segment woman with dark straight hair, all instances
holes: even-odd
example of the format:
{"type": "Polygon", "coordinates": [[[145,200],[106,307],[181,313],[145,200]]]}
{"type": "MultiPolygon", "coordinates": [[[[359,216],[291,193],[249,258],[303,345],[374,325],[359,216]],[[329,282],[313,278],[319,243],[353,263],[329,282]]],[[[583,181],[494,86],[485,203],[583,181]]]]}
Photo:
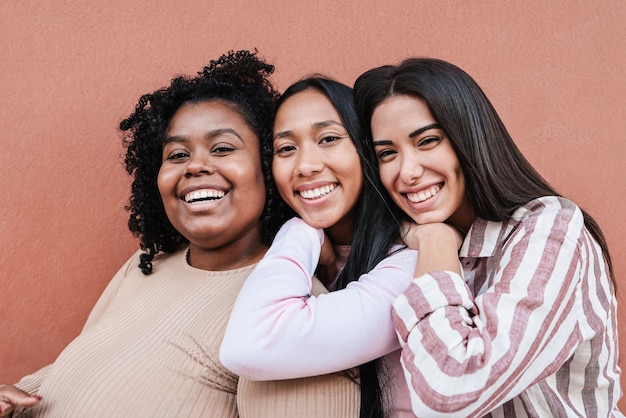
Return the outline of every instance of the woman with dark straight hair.
{"type": "Polygon", "coordinates": [[[461,69],[445,61],[428,58],[410,58],[396,66],[384,66],[367,71],[355,81],[356,104],[361,118],[369,128],[378,162],[381,180],[393,201],[409,218],[403,229],[404,242],[421,253],[415,268],[415,278],[407,290],[394,302],[393,315],[395,327],[402,344],[402,361],[410,390],[414,414],[418,416],[605,416],[621,416],[616,406],[620,396],[615,287],[608,247],[599,226],[588,214],[556,192],[520,153],[486,95],[472,78],[461,69]]]}
{"type": "Polygon", "coordinates": [[[351,88],[329,78],[315,76],[297,82],[285,91],[278,102],[273,132],[272,171],[275,184],[285,206],[285,219],[292,218],[283,225],[267,254],[246,282],[235,305],[221,349],[221,360],[228,368],[246,378],[260,380],[284,379],[324,374],[359,366],[360,417],[412,416],[408,391],[399,361],[400,348],[390,316],[392,302],[411,282],[417,253],[395,244],[400,240],[398,214],[392,212],[393,205],[381,199],[382,187],[378,178],[375,156],[359,122],[351,88]],[[317,297],[310,291],[315,274],[331,292],[317,297]]]}

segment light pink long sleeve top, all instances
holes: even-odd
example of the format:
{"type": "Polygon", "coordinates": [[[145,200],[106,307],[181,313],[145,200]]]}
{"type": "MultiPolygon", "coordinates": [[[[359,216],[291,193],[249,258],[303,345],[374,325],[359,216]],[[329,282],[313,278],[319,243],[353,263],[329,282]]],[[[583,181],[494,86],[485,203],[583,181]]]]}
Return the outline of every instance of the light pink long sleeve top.
{"type": "Polygon", "coordinates": [[[256,380],[272,380],[296,378],[331,373],[351,368],[383,356],[392,378],[394,405],[393,417],[412,416],[408,392],[399,361],[399,343],[393,325],[391,314],[392,303],[411,283],[417,258],[416,250],[402,249],[394,252],[371,271],[350,284],[344,289],[317,296],[311,296],[311,285],[324,237],[322,231],[312,228],[299,218],[293,218],[282,227],[268,252],[245,282],[234,306],[220,351],[220,360],[228,369],[245,378],[256,380]]]}

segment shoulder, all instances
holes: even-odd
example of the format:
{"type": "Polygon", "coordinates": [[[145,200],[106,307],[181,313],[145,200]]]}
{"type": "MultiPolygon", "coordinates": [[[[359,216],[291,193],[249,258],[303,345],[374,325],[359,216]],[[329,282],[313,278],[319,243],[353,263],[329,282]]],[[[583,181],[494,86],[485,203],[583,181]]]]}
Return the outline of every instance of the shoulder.
{"type": "Polygon", "coordinates": [[[161,252],[155,255],[152,261],[153,267],[152,273],[146,276],[141,271],[140,266],[139,268],[141,256],[146,253],[142,250],[137,250],[125,263],[120,270],[124,276],[134,275],[138,273],[141,276],[151,277],[152,276],[159,271],[171,268],[179,268],[182,264],[186,264],[186,259],[187,247],[176,250],[176,251],[172,253],[161,252]]]}
{"type": "Polygon", "coordinates": [[[182,247],[171,253],[164,252],[162,251],[154,256],[153,263],[157,264],[175,261],[186,261],[187,254],[188,250],[188,246],[184,245],[186,246],[182,247]]]}
{"type": "Polygon", "coordinates": [[[417,258],[417,251],[403,244],[401,245],[398,244],[393,246],[389,251],[389,256],[386,258],[407,259],[417,258]]]}
{"type": "Polygon", "coordinates": [[[586,229],[584,217],[580,208],[573,202],[565,198],[557,196],[545,196],[530,201],[518,208],[513,214],[507,225],[509,238],[519,234],[529,234],[537,239],[541,239],[562,245],[568,242],[575,246],[579,244],[582,237],[586,235],[586,229]]]}
{"type": "Polygon", "coordinates": [[[482,257],[491,256],[497,253],[499,248],[508,247],[520,242],[526,242],[525,248],[536,248],[543,247],[549,242],[556,248],[567,242],[574,246],[578,246],[582,237],[587,235],[583,214],[580,208],[570,200],[559,196],[544,196],[532,200],[518,207],[506,221],[489,221],[479,218],[475,220],[459,252],[460,256],[482,257]]]}
{"type": "Polygon", "coordinates": [[[582,211],[575,203],[563,197],[557,196],[545,196],[531,200],[514,211],[511,218],[519,222],[523,222],[535,218],[549,218],[554,220],[558,219],[570,223],[580,223],[582,227],[584,221],[582,211]]]}

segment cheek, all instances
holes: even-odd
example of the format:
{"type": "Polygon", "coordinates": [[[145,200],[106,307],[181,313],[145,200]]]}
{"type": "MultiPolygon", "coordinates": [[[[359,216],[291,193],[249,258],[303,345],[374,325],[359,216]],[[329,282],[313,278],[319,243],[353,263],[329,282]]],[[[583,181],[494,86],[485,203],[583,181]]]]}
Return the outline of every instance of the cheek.
{"type": "Polygon", "coordinates": [[[353,203],[356,203],[361,192],[363,188],[364,178],[364,176],[363,171],[359,163],[358,167],[358,171],[355,172],[356,168],[352,170],[354,182],[353,186],[354,188],[353,195],[354,193],[353,203]]]}
{"type": "Polygon", "coordinates": [[[266,190],[264,181],[262,173],[259,173],[254,189],[249,192],[246,198],[246,207],[250,209],[253,214],[255,219],[258,219],[261,215],[265,206],[266,198],[266,190]]]}
{"type": "MultiPolygon", "coordinates": [[[[363,166],[357,152],[355,148],[351,148],[354,150],[350,152],[351,158],[347,159],[349,162],[347,163],[345,168],[346,168],[349,173],[357,173],[355,172],[363,173],[363,166]]],[[[361,182],[362,180],[362,173],[361,175],[361,182]]]]}
{"type": "Polygon", "coordinates": [[[459,196],[464,197],[465,195],[465,180],[464,175],[461,168],[458,165],[455,170],[456,181],[457,185],[458,188],[457,193],[459,196]]]}
{"type": "Polygon", "coordinates": [[[175,215],[176,211],[177,199],[173,199],[176,195],[176,177],[172,170],[160,168],[157,178],[157,188],[158,188],[162,204],[168,218],[173,224],[177,221],[175,215]]]}
{"type": "MultiPolygon", "coordinates": [[[[255,199],[261,201],[261,206],[263,206],[265,198],[265,187],[264,176],[260,166],[256,166],[250,162],[244,163],[233,168],[235,174],[240,180],[240,188],[242,183],[247,190],[245,197],[247,199],[255,199]],[[241,168],[243,167],[250,167],[249,169],[241,168]]],[[[253,204],[251,200],[250,202],[251,206],[253,204]]]]}
{"type": "Polygon", "coordinates": [[[157,178],[157,186],[161,196],[163,196],[170,192],[172,187],[172,174],[170,170],[165,169],[161,167],[158,173],[157,178]]]}
{"type": "Polygon", "coordinates": [[[292,188],[289,185],[291,179],[290,172],[287,165],[284,161],[277,161],[275,160],[272,165],[272,175],[277,188],[281,196],[285,199],[288,194],[287,190],[292,188]]]}
{"type": "Polygon", "coordinates": [[[387,190],[391,194],[393,194],[393,184],[394,184],[393,180],[394,176],[393,169],[390,164],[379,165],[379,173],[381,181],[383,185],[387,190]]]}

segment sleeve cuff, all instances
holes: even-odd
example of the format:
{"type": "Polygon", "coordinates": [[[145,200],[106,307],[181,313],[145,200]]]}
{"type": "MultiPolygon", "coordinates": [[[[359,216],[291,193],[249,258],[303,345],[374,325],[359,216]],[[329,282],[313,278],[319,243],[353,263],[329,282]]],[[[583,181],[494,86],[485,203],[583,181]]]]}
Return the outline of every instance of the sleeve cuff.
{"type": "Polygon", "coordinates": [[[456,273],[448,271],[435,271],[414,279],[405,292],[396,299],[393,304],[392,314],[395,328],[402,343],[406,342],[410,331],[426,316],[438,309],[450,306],[462,306],[468,310],[473,309],[473,301],[470,291],[461,276],[456,273]]]}

